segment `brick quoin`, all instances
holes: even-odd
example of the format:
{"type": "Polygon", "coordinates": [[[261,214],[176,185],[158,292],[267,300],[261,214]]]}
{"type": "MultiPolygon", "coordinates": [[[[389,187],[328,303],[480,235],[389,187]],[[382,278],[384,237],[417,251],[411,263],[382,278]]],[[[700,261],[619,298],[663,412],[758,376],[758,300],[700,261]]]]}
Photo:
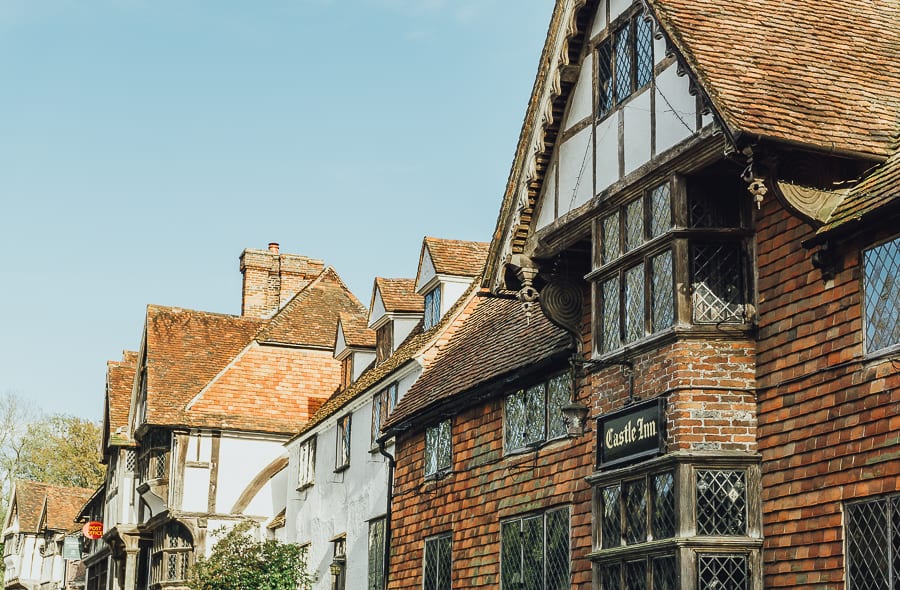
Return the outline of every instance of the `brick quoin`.
{"type": "Polygon", "coordinates": [[[865,236],[866,242],[848,242],[839,246],[840,270],[828,284],[810,262],[811,253],[800,244],[814,235],[812,229],[770,198],[757,215],[757,240],[759,325],[757,357],[758,446],[763,458],[762,466],[765,588],[824,589],[844,588],[843,506],[846,502],[900,491],[900,384],[896,364],[889,359],[864,359],[862,336],[861,250],[880,236],[865,236]]]}

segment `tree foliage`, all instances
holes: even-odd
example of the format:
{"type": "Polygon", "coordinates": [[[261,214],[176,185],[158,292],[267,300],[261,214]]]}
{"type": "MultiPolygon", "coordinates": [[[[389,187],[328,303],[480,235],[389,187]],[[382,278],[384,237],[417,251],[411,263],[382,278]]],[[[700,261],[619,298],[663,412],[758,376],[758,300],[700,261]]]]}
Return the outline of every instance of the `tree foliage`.
{"type": "Polygon", "coordinates": [[[245,521],[226,532],[218,531],[219,538],[209,558],[199,558],[192,569],[188,585],[193,590],[293,590],[310,588],[312,580],[306,569],[306,549],[294,544],[288,544],[273,540],[259,541],[253,538],[254,522],[245,521]]]}
{"type": "Polygon", "coordinates": [[[56,414],[29,424],[25,432],[17,477],[63,486],[71,486],[95,489],[102,483],[104,478],[104,468],[100,461],[101,427],[96,423],[77,417],[60,414],[56,414]]]}

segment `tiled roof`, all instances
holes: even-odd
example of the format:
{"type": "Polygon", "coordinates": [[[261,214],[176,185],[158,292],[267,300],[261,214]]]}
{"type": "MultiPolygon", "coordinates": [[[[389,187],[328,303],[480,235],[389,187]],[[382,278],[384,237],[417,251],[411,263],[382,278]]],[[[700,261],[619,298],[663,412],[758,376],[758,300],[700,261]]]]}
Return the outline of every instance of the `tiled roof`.
{"type": "Polygon", "coordinates": [[[355,381],[347,388],[334,394],[300,430],[294,438],[300,437],[338,412],[345,406],[388,378],[391,374],[422,352],[436,340],[438,336],[444,332],[471,298],[476,288],[473,284],[459,299],[443,317],[441,321],[430,329],[423,332],[423,321],[420,321],[403,342],[383,363],[371,366],[355,381]]]}
{"type": "Polygon", "coordinates": [[[375,331],[369,328],[365,317],[358,314],[350,314],[341,312],[339,316],[345,343],[347,347],[360,348],[370,348],[374,349],[376,345],[376,336],[375,331]]]}
{"type": "Polygon", "coordinates": [[[48,486],[46,495],[47,501],[47,518],[46,527],[53,530],[71,532],[79,529],[80,525],[76,524],[75,520],[81,509],[93,494],[94,490],[76,487],[68,487],[48,486]]]}
{"type": "Polygon", "coordinates": [[[185,405],[196,395],[250,343],[262,324],[263,320],[151,305],[147,309],[146,327],[147,385],[147,423],[161,425],[182,425],[185,405]]]}
{"type": "Polygon", "coordinates": [[[432,237],[424,237],[424,247],[427,248],[436,272],[444,275],[474,277],[480,275],[483,269],[488,250],[490,244],[486,242],[478,242],[444,239],[432,237]]]}
{"type": "Polygon", "coordinates": [[[897,136],[900,107],[900,2],[892,0],[648,0],[659,21],[695,73],[729,127],[735,131],[832,150],[870,154],[884,158],[891,152],[897,136]]]}
{"type": "Polygon", "coordinates": [[[130,440],[125,433],[127,426],[133,383],[137,365],[138,353],[133,351],[124,351],[122,361],[108,361],[107,366],[106,407],[108,422],[108,445],[128,444],[130,440]]]}
{"type": "Polygon", "coordinates": [[[512,299],[479,296],[474,298],[458,321],[462,322],[457,331],[406,394],[386,421],[385,430],[411,420],[417,414],[433,406],[518,369],[532,365],[563,351],[571,345],[571,337],[567,332],[549,322],[539,309],[532,312],[530,322],[526,320],[520,302],[512,299]]]}
{"type": "Polygon", "coordinates": [[[892,206],[897,206],[900,201],[900,149],[885,162],[853,188],[849,192],[834,210],[825,225],[818,230],[819,235],[827,234],[860,220],[864,217],[892,206]]]}
{"type": "Polygon", "coordinates": [[[313,281],[297,294],[272,318],[267,326],[263,328],[257,338],[261,342],[273,342],[334,348],[338,316],[341,312],[358,316],[365,321],[367,311],[346,286],[332,267],[328,267],[313,281]]]}
{"type": "MultiPolygon", "coordinates": [[[[424,298],[415,292],[415,280],[404,278],[389,278],[375,277],[375,287],[381,295],[386,313],[420,313],[424,312],[424,298]]],[[[374,302],[374,290],[373,292],[373,304],[374,302]]]]}
{"type": "Polygon", "coordinates": [[[95,491],[83,488],[56,486],[44,483],[24,480],[17,480],[15,484],[15,499],[19,521],[19,532],[28,533],[38,533],[41,515],[46,501],[48,509],[47,527],[51,529],[69,531],[75,528],[74,520],[80,509],[95,491]]]}

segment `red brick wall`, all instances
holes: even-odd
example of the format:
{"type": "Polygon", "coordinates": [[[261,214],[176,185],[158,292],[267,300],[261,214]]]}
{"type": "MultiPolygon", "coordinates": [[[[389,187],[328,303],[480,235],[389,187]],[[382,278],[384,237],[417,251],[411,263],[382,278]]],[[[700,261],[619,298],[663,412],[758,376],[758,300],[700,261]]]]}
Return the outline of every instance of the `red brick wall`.
{"type": "Polygon", "coordinates": [[[590,587],[591,563],[586,557],[591,548],[591,489],[584,479],[592,470],[593,438],[589,436],[550,443],[535,453],[503,456],[503,400],[498,399],[474,407],[457,415],[452,421],[453,474],[440,481],[424,482],[424,433],[417,432],[397,438],[397,466],[393,507],[393,531],[390,588],[421,589],[424,539],[429,536],[452,531],[452,588],[499,588],[500,522],[506,518],[561,505],[569,505],[572,530],[572,587],[590,587]]]}
{"type": "Polygon", "coordinates": [[[763,489],[765,586],[769,588],[843,588],[842,502],[900,490],[900,381],[896,365],[889,360],[863,361],[860,287],[859,243],[839,245],[843,268],[828,286],[810,262],[811,252],[802,247],[801,241],[812,236],[812,229],[789,214],[773,199],[768,199],[758,217],[757,243],[759,310],[758,364],[759,448],[763,456],[763,489]]]}

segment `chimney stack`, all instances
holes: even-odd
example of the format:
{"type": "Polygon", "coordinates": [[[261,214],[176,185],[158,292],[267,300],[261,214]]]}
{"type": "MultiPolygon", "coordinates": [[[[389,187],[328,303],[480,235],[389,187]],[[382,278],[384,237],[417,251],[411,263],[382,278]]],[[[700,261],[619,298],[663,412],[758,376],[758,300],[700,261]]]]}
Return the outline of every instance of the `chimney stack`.
{"type": "Polygon", "coordinates": [[[281,254],[278,242],[270,242],[267,250],[245,249],[240,257],[240,270],[243,276],[241,316],[257,318],[267,318],[273,315],[297,293],[324,270],[323,261],[299,255],[289,254],[281,254]]]}

